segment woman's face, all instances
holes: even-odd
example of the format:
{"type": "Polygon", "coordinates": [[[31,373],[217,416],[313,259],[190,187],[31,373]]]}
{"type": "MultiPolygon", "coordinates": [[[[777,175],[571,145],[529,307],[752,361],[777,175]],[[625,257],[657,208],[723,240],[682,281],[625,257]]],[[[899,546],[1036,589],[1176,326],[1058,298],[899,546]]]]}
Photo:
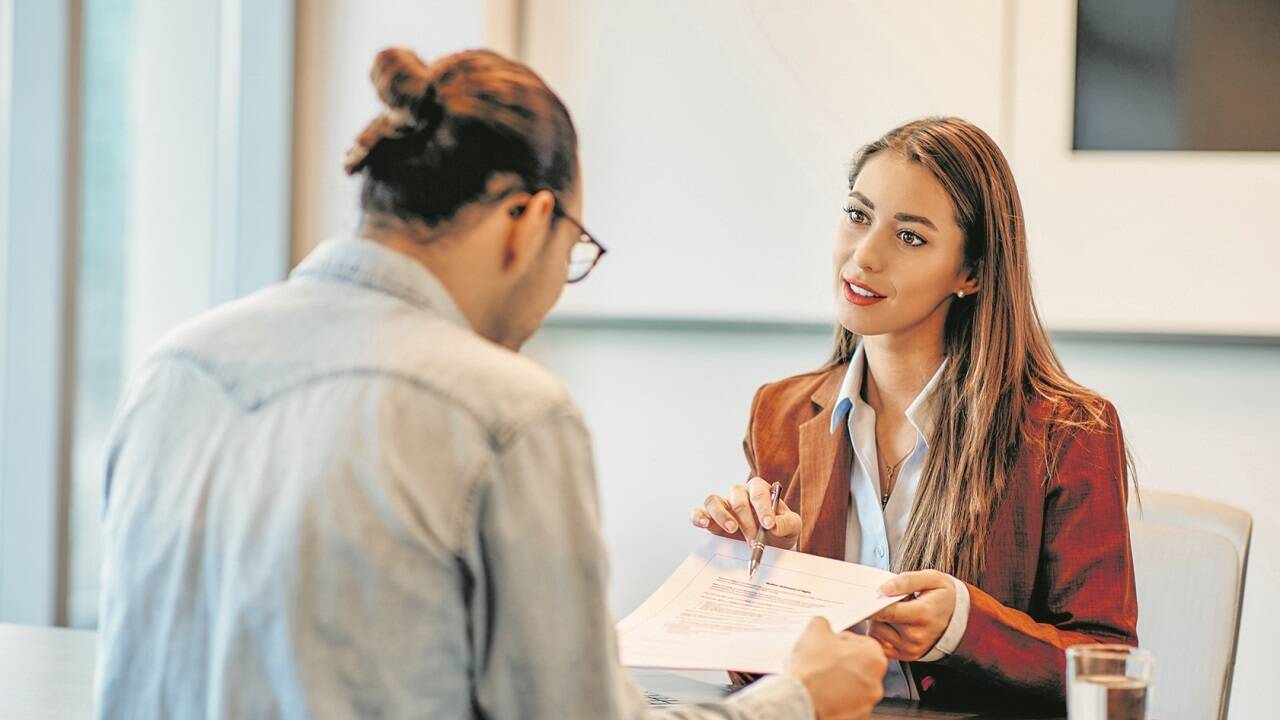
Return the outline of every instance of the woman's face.
{"type": "Polygon", "coordinates": [[[889,150],[874,155],[864,166],[844,204],[845,211],[836,235],[833,259],[837,320],[848,331],[863,336],[906,334],[935,327],[940,339],[947,310],[957,291],[976,292],[977,286],[968,280],[969,270],[964,264],[964,236],[955,219],[957,211],[940,182],[921,165],[889,150]]]}

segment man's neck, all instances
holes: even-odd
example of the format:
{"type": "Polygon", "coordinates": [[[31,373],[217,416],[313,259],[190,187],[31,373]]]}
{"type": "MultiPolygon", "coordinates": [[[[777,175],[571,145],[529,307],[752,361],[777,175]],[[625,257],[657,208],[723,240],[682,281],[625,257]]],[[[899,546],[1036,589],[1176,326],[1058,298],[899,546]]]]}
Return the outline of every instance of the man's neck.
{"type": "Polygon", "coordinates": [[[481,284],[474,280],[478,277],[484,277],[482,273],[468,272],[466,259],[461,252],[450,252],[443,246],[459,244],[462,239],[444,235],[426,238],[412,228],[367,224],[361,228],[361,237],[371,240],[422,265],[441,283],[473,330],[484,337],[489,337],[493,331],[490,320],[492,303],[481,284]],[[462,281],[470,276],[471,282],[462,281]]]}

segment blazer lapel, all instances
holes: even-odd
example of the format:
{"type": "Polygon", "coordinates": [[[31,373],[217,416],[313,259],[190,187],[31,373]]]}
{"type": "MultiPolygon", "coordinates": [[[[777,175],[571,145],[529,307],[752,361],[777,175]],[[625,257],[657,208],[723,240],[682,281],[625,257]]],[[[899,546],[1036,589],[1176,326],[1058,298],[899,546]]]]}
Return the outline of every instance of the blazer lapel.
{"type": "Polygon", "coordinates": [[[800,489],[800,513],[803,520],[799,547],[802,552],[843,560],[849,496],[849,476],[852,454],[848,433],[839,428],[833,433],[830,426],[836,398],[846,366],[840,366],[832,369],[817,391],[810,398],[816,414],[799,426],[799,464],[797,472],[800,489]]]}

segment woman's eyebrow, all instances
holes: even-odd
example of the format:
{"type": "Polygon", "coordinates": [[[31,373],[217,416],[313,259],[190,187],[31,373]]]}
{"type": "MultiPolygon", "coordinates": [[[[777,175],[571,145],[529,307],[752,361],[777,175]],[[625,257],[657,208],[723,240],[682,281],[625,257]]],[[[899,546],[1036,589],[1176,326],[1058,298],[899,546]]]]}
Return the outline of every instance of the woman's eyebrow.
{"type": "Polygon", "coordinates": [[[926,217],[922,216],[905,213],[897,213],[894,217],[899,221],[916,223],[924,225],[936,231],[938,229],[936,225],[926,217]]]}
{"type": "MultiPolygon", "coordinates": [[[[906,213],[897,213],[894,217],[898,221],[916,223],[924,225],[936,231],[938,230],[937,226],[925,216],[906,213]]],[[[865,205],[871,210],[875,210],[875,205],[869,198],[859,191],[850,191],[849,197],[856,199],[865,205]]]]}
{"type": "Polygon", "coordinates": [[[868,207],[869,209],[874,210],[876,205],[872,201],[859,191],[850,191],[849,196],[858,200],[868,207]]]}

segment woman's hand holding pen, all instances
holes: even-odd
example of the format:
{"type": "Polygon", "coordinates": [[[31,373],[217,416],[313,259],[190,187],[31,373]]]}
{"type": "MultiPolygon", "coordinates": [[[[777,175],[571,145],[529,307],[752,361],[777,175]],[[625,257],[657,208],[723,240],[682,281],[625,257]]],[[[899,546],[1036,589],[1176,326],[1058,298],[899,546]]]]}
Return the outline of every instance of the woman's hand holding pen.
{"type": "Polygon", "coordinates": [[[748,483],[731,486],[726,498],[713,494],[707,496],[702,507],[695,508],[691,515],[691,522],[695,526],[722,537],[742,537],[749,542],[754,539],[759,524],[766,530],[765,543],[770,546],[792,549],[798,544],[802,518],[779,499],[776,514],[771,510],[770,483],[758,477],[753,477],[748,483]]]}

